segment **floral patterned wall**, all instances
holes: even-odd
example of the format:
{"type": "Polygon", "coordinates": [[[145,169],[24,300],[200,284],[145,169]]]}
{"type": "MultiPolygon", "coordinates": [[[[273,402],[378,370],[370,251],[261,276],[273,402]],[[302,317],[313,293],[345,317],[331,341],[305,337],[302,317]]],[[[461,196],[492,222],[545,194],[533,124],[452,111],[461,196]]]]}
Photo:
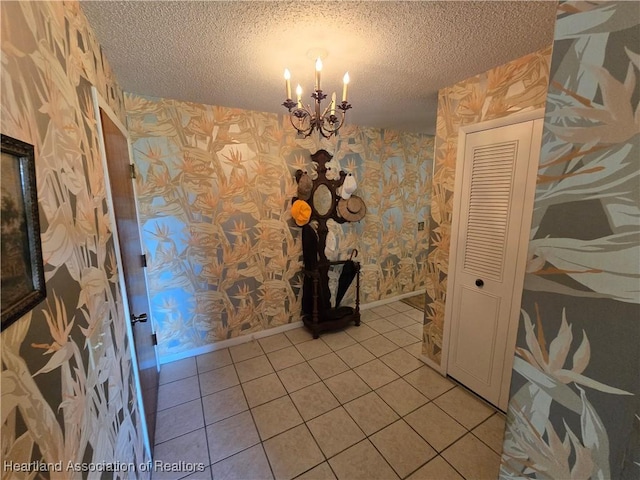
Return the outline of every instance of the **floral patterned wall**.
{"type": "MultiPolygon", "coordinates": [[[[286,118],[273,114],[131,95],[125,99],[137,173],[137,194],[143,238],[147,252],[151,308],[158,327],[159,350],[162,363],[226,339],[249,334],[301,320],[301,230],[290,218],[290,204],[296,192],[295,170],[314,171],[309,156],[322,148],[334,155],[331,164],[333,171],[345,170],[355,174],[359,194],[367,205],[367,216],[357,224],[329,224],[338,241],[334,259],[347,257],[354,247],[362,264],[361,302],[366,303],[422,289],[426,279],[427,230],[417,231],[417,222],[428,219],[434,137],[346,125],[337,139],[319,141],[316,134],[300,140],[286,118]]],[[[346,302],[353,302],[354,288],[346,296],[346,302]]]]}
{"type": "Polygon", "coordinates": [[[558,7],[553,55],[529,252],[501,470],[501,478],[574,479],[640,479],[640,180],[640,5],[636,2],[562,2],[558,7]]]}
{"type": "Polygon", "coordinates": [[[459,127],[504,117],[527,110],[544,107],[548,83],[551,46],[525,56],[439,91],[435,146],[433,183],[431,199],[430,234],[429,250],[427,262],[426,302],[423,353],[436,365],[440,365],[442,346],[453,211],[453,199],[459,127]]]}
{"type": "MultiPolygon", "coordinates": [[[[124,103],[121,91],[77,2],[19,2],[1,1],[0,5],[2,22],[1,133],[34,145],[47,299],[1,333],[2,439],[2,460],[12,462],[62,462],[62,472],[40,472],[41,478],[75,478],[81,476],[66,469],[68,462],[144,462],[145,458],[129,345],[126,336],[122,298],[118,283],[113,237],[109,220],[91,89],[94,84],[122,120],[124,103]]],[[[6,467],[2,478],[27,478],[27,474],[13,474],[6,467]]],[[[99,472],[91,472],[89,478],[99,476],[99,472]]]]}

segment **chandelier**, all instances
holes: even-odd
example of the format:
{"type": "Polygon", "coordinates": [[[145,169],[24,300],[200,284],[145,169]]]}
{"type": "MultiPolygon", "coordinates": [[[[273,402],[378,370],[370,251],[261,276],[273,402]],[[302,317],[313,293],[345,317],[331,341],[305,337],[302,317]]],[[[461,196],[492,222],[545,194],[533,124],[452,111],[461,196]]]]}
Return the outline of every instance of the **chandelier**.
{"type": "Polygon", "coordinates": [[[284,72],[287,99],[282,105],[289,110],[289,115],[292,126],[297,130],[298,134],[306,138],[316,130],[326,139],[336,134],[344,123],[346,111],[352,107],[347,101],[347,88],[350,79],[348,73],[344,74],[343,81],[342,103],[337,104],[335,91],[332,95],[331,101],[323,111],[320,103],[328,96],[321,90],[320,81],[322,66],[322,60],[318,58],[315,65],[315,88],[311,96],[314,100],[313,105],[302,105],[302,87],[298,84],[296,89],[297,101],[292,100],[291,92],[290,73],[286,68],[284,72]]]}

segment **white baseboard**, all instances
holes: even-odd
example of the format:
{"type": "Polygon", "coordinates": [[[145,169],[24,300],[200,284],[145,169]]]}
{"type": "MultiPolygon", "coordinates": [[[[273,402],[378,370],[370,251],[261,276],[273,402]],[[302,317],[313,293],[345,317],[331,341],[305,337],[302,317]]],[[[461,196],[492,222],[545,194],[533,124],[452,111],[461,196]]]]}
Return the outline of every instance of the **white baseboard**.
{"type": "Polygon", "coordinates": [[[302,321],[298,321],[254,333],[220,341],[215,343],[192,349],[174,354],[161,357],[159,361],[161,365],[187,358],[200,355],[222,349],[253,341],[257,339],[274,335],[300,327],[303,325],[302,321]]]}
{"type": "Polygon", "coordinates": [[[402,300],[402,299],[406,298],[420,294],[424,294],[426,291],[426,289],[417,290],[412,292],[401,294],[396,296],[383,299],[372,302],[361,304],[360,307],[361,310],[365,310],[402,300]]]}
{"type": "MultiPolygon", "coordinates": [[[[174,354],[162,356],[159,360],[160,365],[203,354],[249,342],[262,338],[285,332],[303,326],[303,321],[296,321],[288,324],[249,334],[221,341],[174,354]]],[[[402,300],[402,299],[426,292],[426,288],[415,291],[360,305],[360,310],[365,310],[402,300]]],[[[426,363],[440,372],[439,368],[434,367],[435,363],[426,363]]]]}

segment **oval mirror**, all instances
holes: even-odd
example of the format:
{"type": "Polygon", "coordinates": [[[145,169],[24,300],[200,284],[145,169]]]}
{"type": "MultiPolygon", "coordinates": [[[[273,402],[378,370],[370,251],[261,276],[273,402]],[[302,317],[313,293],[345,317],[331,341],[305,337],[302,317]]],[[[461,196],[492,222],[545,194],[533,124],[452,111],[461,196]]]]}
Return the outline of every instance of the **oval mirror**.
{"type": "Polygon", "coordinates": [[[324,216],[330,213],[332,205],[333,199],[332,194],[328,186],[324,184],[320,184],[316,189],[313,195],[313,205],[316,211],[320,216],[324,216]]]}

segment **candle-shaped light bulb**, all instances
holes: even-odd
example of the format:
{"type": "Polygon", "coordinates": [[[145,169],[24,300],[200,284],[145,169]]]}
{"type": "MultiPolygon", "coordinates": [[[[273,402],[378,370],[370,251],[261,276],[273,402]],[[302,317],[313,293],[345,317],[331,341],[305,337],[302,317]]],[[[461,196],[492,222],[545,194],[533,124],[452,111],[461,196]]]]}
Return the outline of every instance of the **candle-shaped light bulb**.
{"type": "Polygon", "coordinates": [[[322,62],[320,58],[318,58],[315,65],[315,90],[320,90],[320,78],[322,67],[322,62]]]}
{"type": "Polygon", "coordinates": [[[350,79],[348,72],[344,74],[343,81],[343,90],[342,101],[345,102],[347,101],[347,87],[349,83],[350,79]]]}
{"type": "Polygon", "coordinates": [[[302,88],[298,83],[296,90],[298,106],[298,108],[302,108],[301,98],[302,92],[302,88]]]}
{"type": "Polygon", "coordinates": [[[331,115],[335,115],[336,105],[336,93],[334,92],[333,91],[332,96],[331,110],[330,113],[331,115]]]}
{"type": "Polygon", "coordinates": [[[284,70],[284,74],[286,89],[286,97],[287,99],[291,99],[291,92],[290,77],[291,79],[290,71],[287,69],[284,70]]]}

